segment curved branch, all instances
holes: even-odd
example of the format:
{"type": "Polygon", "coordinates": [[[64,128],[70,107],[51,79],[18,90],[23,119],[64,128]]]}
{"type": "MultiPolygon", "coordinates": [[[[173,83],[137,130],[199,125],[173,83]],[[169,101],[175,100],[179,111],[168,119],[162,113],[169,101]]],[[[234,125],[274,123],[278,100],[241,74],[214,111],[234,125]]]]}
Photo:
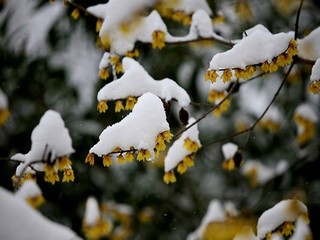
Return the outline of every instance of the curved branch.
{"type": "Polygon", "coordinates": [[[301,0],[297,13],[296,17],[295,26],[295,34],[294,36],[295,40],[297,39],[298,35],[299,23],[300,15],[302,8],[302,6],[304,2],[304,0],[301,0]]]}

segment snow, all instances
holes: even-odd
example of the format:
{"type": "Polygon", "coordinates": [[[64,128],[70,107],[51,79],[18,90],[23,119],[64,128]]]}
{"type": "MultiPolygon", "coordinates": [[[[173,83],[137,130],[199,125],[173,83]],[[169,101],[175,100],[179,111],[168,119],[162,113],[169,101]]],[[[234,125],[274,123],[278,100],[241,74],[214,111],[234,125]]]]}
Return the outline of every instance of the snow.
{"type": "Polygon", "coordinates": [[[38,212],[30,207],[29,205],[22,200],[16,197],[8,191],[0,187],[0,203],[1,207],[0,222],[0,239],[13,240],[19,239],[30,240],[54,240],[58,239],[65,240],[81,240],[73,231],[66,227],[62,225],[56,223],[46,218],[38,212]]]}
{"type": "Polygon", "coordinates": [[[299,39],[297,40],[298,46],[297,45],[298,51],[298,56],[304,59],[315,61],[320,57],[320,47],[319,43],[320,35],[320,27],[318,27],[315,29],[310,33],[302,39],[299,39]]]}
{"type": "Polygon", "coordinates": [[[292,222],[296,220],[299,216],[307,214],[307,208],[301,201],[297,200],[283,200],[271,208],[267,210],[262,214],[258,220],[257,227],[257,234],[260,239],[264,238],[268,232],[275,230],[278,226],[280,226],[283,222],[288,221],[292,222]]]}
{"type": "Polygon", "coordinates": [[[38,196],[42,194],[42,192],[38,185],[37,184],[34,180],[25,180],[22,185],[15,194],[18,197],[22,199],[26,199],[38,196]]]}
{"type": "Polygon", "coordinates": [[[51,160],[55,159],[56,157],[65,156],[70,154],[74,152],[74,149],[72,147],[72,141],[67,128],[65,128],[64,122],[61,117],[59,113],[53,110],[47,110],[40,120],[39,124],[33,129],[31,136],[31,140],[32,142],[30,151],[26,154],[17,154],[11,157],[14,159],[23,160],[27,163],[31,163],[35,161],[43,160],[49,157],[51,152],[51,160]]]}
{"type": "Polygon", "coordinates": [[[303,103],[296,107],[296,108],[294,112],[294,115],[298,115],[313,122],[314,123],[318,122],[318,118],[319,120],[317,113],[313,107],[309,104],[307,103],[303,103]]]}
{"type": "Polygon", "coordinates": [[[232,159],[238,150],[238,146],[236,144],[229,142],[231,143],[227,143],[222,146],[222,150],[223,154],[225,160],[232,159]]]}
{"type": "Polygon", "coordinates": [[[106,68],[109,66],[110,60],[110,53],[106,52],[103,54],[103,56],[100,61],[99,66],[100,71],[101,69],[106,68]]]}
{"type": "Polygon", "coordinates": [[[37,1],[33,0],[11,0],[5,5],[5,9],[3,12],[1,18],[5,19],[4,16],[9,16],[8,26],[6,35],[9,41],[9,48],[20,51],[25,49],[27,53],[33,56],[42,56],[47,55],[49,47],[47,42],[46,42],[49,35],[49,31],[64,12],[65,10],[62,4],[45,4],[41,7],[37,7],[37,1]]]}
{"type": "Polygon", "coordinates": [[[264,184],[271,179],[278,175],[282,174],[288,169],[288,165],[287,161],[283,160],[279,161],[274,167],[270,167],[265,165],[260,161],[256,160],[246,160],[241,168],[241,174],[246,175],[255,170],[256,178],[255,180],[259,186],[264,184]]]}
{"type": "MultiPolygon", "coordinates": [[[[184,146],[184,140],[188,138],[193,141],[199,144],[199,148],[201,145],[199,138],[199,132],[197,124],[196,124],[184,132],[182,134],[179,139],[176,140],[169,149],[164,161],[164,172],[168,172],[174,169],[184,158],[185,157],[191,154],[193,152],[188,151],[184,146]]],[[[188,122],[188,123],[187,127],[195,122],[195,118],[190,118],[188,122]]]]}
{"type": "Polygon", "coordinates": [[[8,106],[8,99],[6,95],[2,90],[0,87],[0,109],[6,109],[8,106]]]}
{"type": "Polygon", "coordinates": [[[308,224],[306,222],[302,217],[299,217],[296,221],[296,227],[294,232],[290,239],[291,240],[300,240],[304,239],[304,240],[308,239],[312,239],[312,234],[308,224]]]}
{"type": "Polygon", "coordinates": [[[84,216],[84,222],[88,225],[90,226],[95,225],[100,218],[100,213],[99,206],[97,200],[93,197],[89,197],[86,202],[86,206],[84,216]]]}
{"type": "Polygon", "coordinates": [[[139,149],[146,149],[153,153],[157,135],[165,131],[169,131],[169,125],[166,120],[166,117],[162,101],[158,97],[151,93],[146,93],[139,97],[132,111],[132,112],[119,122],[107,127],[101,134],[99,137],[99,142],[90,149],[90,153],[94,153],[99,156],[105,155],[113,151],[116,147],[120,147],[123,150],[128,150],[132,147],[139,149]]]}
{"type": "Polygon", "coordinates": [[[201,9],[202,10],[197,10],[192,16],[192,20],[189,34],[190,36],[193,32],[195,37],[199,36],[205,38],[209,38],[214,35],[213,30],[212,21],[210,17],[205,11],[201,9]]]}
{"type": "Polygon", "coordinates": [[[258,28],[249,35],[236,44],[229,50],[225,52],[214,55],[210,63],[209,69],[219,70],[229,68],[240,68],[244,69],[246,66],[253,65],[264,62],[268,60],[269,62],[275,57],[279,55],[284,52],[288,47],[290,41],[293,37],[293,32],[273,34],[264,30],[258,28]],[[261,51],[261,46],[263,46],[263,51],[261,51]]]}
{"type": "Polygon", "coordinates": [[[188,235],[187,240],[192,240],[201,239],[208,224],[212,222],[224,222],[227,218],[224,207],[223,206],[219,200],[214,199],[210,201],[207,211],[201,222],[200,226],[193,232],[188,235]]]}
{"type": "Polygon", "coordinates": [[[97,97],[98,101],[105,100],[114,100],[127,98],[128,96],[132,96],[136,97],[140,96],[144,93],[149,92],[154,94],[166,101],[170,101],[172,99],[176,99],[181,107],[188,106],[190,102],[190,98],[186,91],[182,88],[175,82],[168,78],[161,80],[154,80],[138,62],[130,58],[124,57],[122,62],[124,73],[119,79],[108,84],[103,87],[98,93],[97,97]]]}
{"type": "Polygon", "coordinates": [[[312,68],[310,79],[312,81],[319,81],[320,79],[320,56],[316,61],[312,68]]]}

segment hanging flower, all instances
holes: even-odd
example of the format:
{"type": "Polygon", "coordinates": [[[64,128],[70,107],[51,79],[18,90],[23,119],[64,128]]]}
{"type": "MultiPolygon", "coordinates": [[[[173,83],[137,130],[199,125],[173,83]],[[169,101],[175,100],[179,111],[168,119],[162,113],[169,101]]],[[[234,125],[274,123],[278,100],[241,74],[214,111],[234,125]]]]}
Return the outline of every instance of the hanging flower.
{"type": "Polygon", "coordinates": [[[222,150],[224,158],[224,160],[222,164],[223,169],[230,171],[240,167],[243,162],[242,156],[237,145],[233,143],[227,143],[222,146],[222,150]]]}
{"type": "Polygon", "coordinates": [[[320,58],[318,58],[312,68],[310,79],[310,84],[308,90],[308,92],[312,92],[314,94],[318,94],[320,91],[320,58]]]}
{"type": "Polygon", "coordinates": [[[30,179],[25,181],[24,182],[15,194],[18,197],[24,200],[31,206],[35,208],[37,208],[42,205],[45,201],[45,200],[42,194],[41,190],[35,181],[30,179]]]}

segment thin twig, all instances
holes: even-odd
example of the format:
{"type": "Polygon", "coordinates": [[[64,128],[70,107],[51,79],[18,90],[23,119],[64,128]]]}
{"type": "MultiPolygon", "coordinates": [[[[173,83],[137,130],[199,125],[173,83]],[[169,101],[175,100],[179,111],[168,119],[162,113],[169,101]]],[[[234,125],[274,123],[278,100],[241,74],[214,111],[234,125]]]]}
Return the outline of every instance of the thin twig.
{"type": "Polygon", "coordinates": [[[294,39],[296,40],[298,36],[299,23],[300,15],[304,1],[305,0],[301,0],[297,13],[296,17],[295,26],[295,32],[294,39]]]}
{"type": "Polygon", "coordinates": [[[226,96],[217,104],[215,105],[202,115],[200,118],[196,119],[196,121],[189,125],[185,128],[176,134],[175,133],[174,138],[176,138],[184,132],[186,131],[205,118],[205,117],[216,109],[224,103],[233,93],[234,87],[235,89],[236,84],[233,84],[232,88],[230,90],[226,96]]]}

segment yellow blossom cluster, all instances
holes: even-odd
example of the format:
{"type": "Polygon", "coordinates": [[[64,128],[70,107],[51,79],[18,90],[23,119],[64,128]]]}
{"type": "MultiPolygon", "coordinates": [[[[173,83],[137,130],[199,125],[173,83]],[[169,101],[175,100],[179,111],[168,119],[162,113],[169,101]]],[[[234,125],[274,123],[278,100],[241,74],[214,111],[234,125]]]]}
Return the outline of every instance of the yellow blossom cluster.
{"type": "MultiPolygon", "coordinates": [[[[288,47],[284,52],[277,56],[273,58],[270,62],[267,60],[262,63],[258,63],[255,65],[260,66],[262,72],[266,73],[273,72],[277,71],[279,67],[283,67],[289,64],[293,61],[293,56],[297,55],[298,52],[297,47],[297,43],[295,39],[291,39],[288,45],[288,47]]],[[[250,65],[243,68],[232,68],[234,69],[227,68],[223,70],[210,69],[206,71],[205,76],[205,80],[210,80],[213,84],[219,76],[217,71],[222,71],[221,78],[225,83],[231,81],[233,75],[238,79],[247,80],[253,76],[257,66],[250,65]],[[233,73],[232,70],[235,72],[233,73]]]]}
{"type": "Polygon", "coordinates": [[[165,46],[165,36],[166,38],[165,32],[161,31],[154,31],[152,34],[152,48],[156,48],[161,49],[165,46]]]}
{"type": "Polygon", "coordinates": [[[222,166],[223,169],[229,171],[231,171],[235,169],[240,167],[243,163],[243,161],[242,154],[238,151],[237,151],[232,158],[226,159],[223,161],[222,166]]]}
{"type": "Polygon", "coordinates": [[[105,237],[109,236],[113,228],[113,225],[111,221],[107,219],[104,219],[100,217],[95,223],[90,225],[85,222],[83,222],[82,227],[84,234],[88,240],[97,240],[103,238],[101,237],[105,237]]]}
{"type": "Polygon", "coordinates": [[[53,184],[60,181],[60,177],[58,173],[58,171],[63,171],[63,175],[62,182],[73,182],[75,178],[74,175],[73,169],[71,167],[72,162],[71,161],[68,157],[64,156],[56,159],[56,160],[53,164],[51,163],[46,163],[44,167],[44,172],[45,172],[44,176],[44,180],[53,184]]]}
{"type": "Polygon", "coordinates": [[[278,227],[278,228],[271,232],[268,232],[265,237],[265,240],[271,240],[272,238],[272,234],[276,232],[277,233],[282,236],[287,238],[291,236],[294,232],[295,228],[294,222],[289,221],[285,221],[285,222],[278,227]]]}
{"type": "Polygon", "coordinates": [[[224,112],[228,111],[229,107],[231,103],[231,98],[225,99],[224,98],[227,96],[227,91],[218,91],[213,89],[209,91],[208,98],[208,102],[218,104],[220,105],[219,106],[214,109],[213,114],[216,117],[220,117],[224,112]],[[219,104],[222,100],[224,99],[225,100],[220,104],[219,104]]]}
{"type": "MultiPolygon", "coordinates": [[[[102,160],[104,168],[105,167],[110,167],[113,163],[113,158],[112,154],[116,156],[117,162],[119,164],[128,163],[133,161],[136,156],[136,161],[143,161],[148,160],[152,158],[152,156],[151,152],[147,149],[137,149],[132,146],[128,149],[124,150],[119,147],[114,148],[112,152],[109,153],[102,156],[102,160]]],[[[166,149],[166,143],[169,143],[173,136],[173,134],[169,131],[165,131],[161,133],[156,137],[155,145],[154,149],[155,157],[158,157],[160,152],[166,149]]],[[[92,167],[93,166],[95,161],[93,153],[89,153],[85,159],[85,163],[89,163],[92,167]]]]}
{"type": "MultiPolygon", "coordinates": [[[[122,100],[116,100],[115,103],[115,112],[120,112],[124,110],[130,111],[131,110],[132,110],[137,101],[137,98],[132,96],[128,96],[126,100],[125,105],[122,100]]],[[[108,109],[107,101],[105,100],[100,100],[97,105],[97,109],[99,113],[105,113],[108,109]]]]}
{"type": "Polygon", "coordinates": [[[114,66],[116,73],[122,73],[123,71],[123,67],[121,62],[121,58],[117,55],[112,55],[110,58],[110,62],[112,66],[114,66]]]}
{"type": "Polygon", "coordinates": [[[314,94],[319,94],[320,90],[320,78],[319,80],[315,80],[310,83],[308,90],[309,94],[311,92],[314,94]]]}
{"type": "Polygon", "coordinates": [[[0,111],[0,126],[4,125],[8,119],[10,115],[10,114],[9,110],[6,108],[1,108],[0,111]]]}
{"type": "Polygon", "coordinates": [[[302,145],[306,144],[312,140],[313,139],[314,139],[316,132],[316,126],[315,122],[310,119],[303,116],[299,114],[295,114],[294,116],[294,120],[298,127],[297,140],[300,145],[302,145]]]}
{"type": "Polygon", "coordinates": [[[27,172],[22,176],[13,175],[11,179],[13,184],[13,187],[20,186],[27,180],[36,180],[36,174],[32,172],[27,172]]]}
{"type": "MultiPolygon", "coordinates": [[[[200,149],[201,145],[197,142],[192,140],[188,137],[185,139],[184,140],[183,147],[190,153],[184,157],[179,163],[177,167],[177,172],[180,174],[182,174],[186,172],[188,168],[194,166],[194,159],[197,151],[200,149]]],[[[163,181],[167,184],[176,182],[176,177],[173,169],[172,171],[166,171],[163,177],[163,181]]]]}
{"type": "Polygon", "coordinates": [[[269,118],[265,119],[262,119],[260,120],[259,125],[261,128],[266,130],[270,132],[275,132],[279,131],[280,127],[280,123],[269,118]]]}

